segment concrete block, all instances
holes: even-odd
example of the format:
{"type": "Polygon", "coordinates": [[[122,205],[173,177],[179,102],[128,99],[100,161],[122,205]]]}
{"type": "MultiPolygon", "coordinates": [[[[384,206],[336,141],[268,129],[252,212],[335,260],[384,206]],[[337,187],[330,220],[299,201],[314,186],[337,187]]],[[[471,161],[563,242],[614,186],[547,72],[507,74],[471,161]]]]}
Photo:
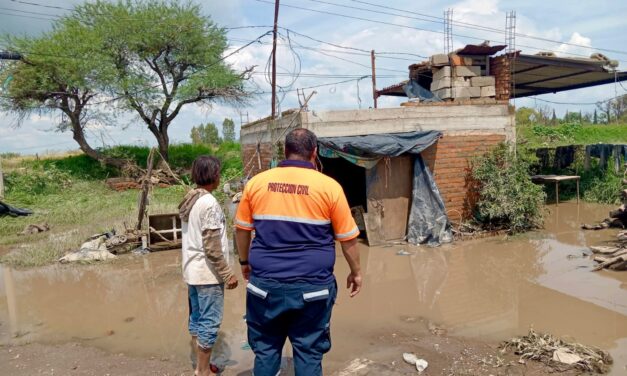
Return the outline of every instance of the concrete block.
{"type": "Polygon", "coordinates": [[[454,87],[469,87],[471,86],[471,82],[463,77],[453,77],[451,86],[454,87]]]}
{"type": "Polygon", "coordinates": [[[496,95],[495,86],[485,86],[480,88],[481,90],[481,97],[489,97],[494,96],[496,95]]]}
{"type": "Polygon", "coordinates": [[[445,77],[443,78],[438,80],[434,80],[431,84],[430,89],[432,92],[443,88],[450,88],[451,86],[451,78],[449,77],[445,77]]]}
{"type": "Polygon", "coordinates": [[[454,68],[454,76],[459,77],[470,77],[479,76],[481,73],[481,67],[479,66],[457,66],[455,67],[454,68]]]}
{"type": "Polygon", "coordinates": [[[452,98],[452,89],[450,88],[444,88],[433,92],[435,96],[436,96],[441,99],[448,99],[452,98]]]}
{"type": "Polygon", "coordinates": [[[481,88],[477,87],[456,87],[452,88],[452,97],[455,98],[476,98],[481,96],[481,88]]]}
{"type": "Polygon", "coordinates": [[[446,77],[451,77],[451,67],[449,66],[445,66],[433,72],[433,79],[434,81],[439,80],[446,77]]]}
{"type": "Polygon", "coordinates": [[[448,55],[442,54],[435,54],[430,57],[430,61],[431,65],[435,66],[439,66],[448,65],[449,63],[449,59],[448,55]]]}
{"type": "Polygon", "coordinates": [[[476,77],[472,77],[470,78],[471,86],[475,87],[494,86],[495,84],[495,80],[494,76],[478,76],[476,77]]]}

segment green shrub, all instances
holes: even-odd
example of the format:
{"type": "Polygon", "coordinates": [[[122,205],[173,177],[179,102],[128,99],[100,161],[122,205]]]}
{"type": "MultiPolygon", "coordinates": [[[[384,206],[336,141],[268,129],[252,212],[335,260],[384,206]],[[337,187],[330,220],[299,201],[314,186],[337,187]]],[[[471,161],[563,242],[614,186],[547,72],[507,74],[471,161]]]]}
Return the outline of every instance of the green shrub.
{"type": "Polygon", "coordinates": [[[46,168],[39,166],[28,170],[10,172],[5,177],[5,182],[7,193],[14,196],[29,197],[40,195],[44,195],[57,193],[62,189],[70,187],[72,184],[71,176],[66,172],[60,170],[54,166],[50,166],[46,168]]]}
{"type": "Polygon", "coordinates": [[[472,178],[478,183],[478,199],[475,211],[475,219],[484,226],[490,229],[507,229],[512,233],[522,232],[531,229],[543,227],[544,203],[546,196],[541,187],[531,182],[529,174],[529,163],[522,158],[516,156],[506,144],[502,144],[490,152],[473,160],[471,170],[472,178]]]}

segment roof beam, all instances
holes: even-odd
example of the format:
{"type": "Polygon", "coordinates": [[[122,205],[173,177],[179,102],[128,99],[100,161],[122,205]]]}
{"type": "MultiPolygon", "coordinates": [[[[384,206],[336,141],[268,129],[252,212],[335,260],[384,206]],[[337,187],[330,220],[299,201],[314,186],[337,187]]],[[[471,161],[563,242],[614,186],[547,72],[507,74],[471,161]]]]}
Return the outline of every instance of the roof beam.
{"type": "Polygon", "coordinates": [[[521,82],[519,86],[523,87],[534,84],[539,83],[556,80],[571,77],[580,75],[590,73],[589,71],[581,71],[567,74],[559,76],[550,77],[546,77],[542,79],[534,81],[526,82],[521,82]]]}
{"type": "Polygon", "coordinates": [[[547,57],[528,55],[520,55],[515,58],[514,62],[520,62],[528,64],[532,64],[553,66],[565,68],[581,69],[590,71],[605,72],[603,66],[603,62],[591,60],[592,61],[579,61],[572,59],[568,59],[553,57],[547,57]]]}
{"type": "MultiPolygon", "coordinates": [[[[606,78],[606,79],[566,86],[555,88],[548,88],[542,89],[530,87],[519,86],[517,85],[514,89],[514,97],[519,98],[529,96],[545,94],[577,89],[606,84],[615,82],[615,77],[606,78]],[[518,93],[517,89],[525,90],[529,90],[528,92],[518,93]]],[[[622,73],[616,76],[616,81],[627,81],[627,72],[620,72],[622,73]]]]}

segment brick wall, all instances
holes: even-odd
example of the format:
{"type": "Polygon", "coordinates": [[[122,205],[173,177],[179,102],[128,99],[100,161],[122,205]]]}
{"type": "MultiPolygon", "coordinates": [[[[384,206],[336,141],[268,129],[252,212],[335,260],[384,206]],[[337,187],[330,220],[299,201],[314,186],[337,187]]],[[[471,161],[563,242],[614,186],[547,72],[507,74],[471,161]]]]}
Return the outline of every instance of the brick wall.
{"type": "Polygon", "coordinates": [[[445,136],[421,154],[433,175],[441,194],[448,214],[451,220],[455,221],[469,217],[476,202],[476,198],[472,193],[473,183],[469,176],[470,161],[475,156],[481,155],[498,144],[505,141],[505,135],[445,136]]]}
{"type": "Polygon", "coordinates": [[[258,147],[257,144],[242,144],[242,159],[244,166],[244,175],[251,177],[262,171],[269,169],[273,155],[273,145],[270,143],[260,143],[258,147]],[[259,149],[259,155],[257,155],[257,149],[259,149]]]}
{"type": "Polygon", "coordinates": [[[494,58],[490,58],[490,74],[495,76],[495,81],[496,100],[509,100],[510,98],[511,81],[510,68],[510,61],[507,55],[502,55],[494,58]]]}

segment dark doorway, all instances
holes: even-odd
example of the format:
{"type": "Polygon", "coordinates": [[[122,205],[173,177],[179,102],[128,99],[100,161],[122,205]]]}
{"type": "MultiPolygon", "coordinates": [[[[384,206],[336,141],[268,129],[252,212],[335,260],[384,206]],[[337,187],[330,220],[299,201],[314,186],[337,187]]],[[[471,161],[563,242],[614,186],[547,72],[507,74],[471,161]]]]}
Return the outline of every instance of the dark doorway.
{"type": "Polygon", "coordinates": [[[366,172],[365,168],[356,165],[342,158],[328,158],[320,157],[322,165],[322,172],[336,180],[342,186],[348,201],[350,207],[361,206],[366,210],[367,206],[366,193],[366,172]]]}

